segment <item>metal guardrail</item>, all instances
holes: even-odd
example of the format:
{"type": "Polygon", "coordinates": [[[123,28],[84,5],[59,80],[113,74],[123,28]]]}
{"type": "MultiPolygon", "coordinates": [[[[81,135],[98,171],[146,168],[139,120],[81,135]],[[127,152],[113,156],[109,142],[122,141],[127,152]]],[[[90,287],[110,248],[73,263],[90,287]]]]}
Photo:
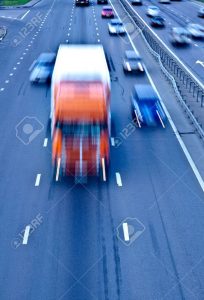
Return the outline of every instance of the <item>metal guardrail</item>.
{"type": "Polygon", "coordinates": [[[144,36],[148,43],[151,47],[160,57],[162,63],[169,72],[174,78],[177,82],[178,86],[181,88],[185,87],[190,94],[192,94],[193,98],[196,98],[196,101],[200,101],[202,106],[204,105],[204,85],[191,74],[188,69],[181,65],[181,62],[174,56],[172,54],[167,47],[165,47],[164,43],[158,40],[157,36],[153,34],[150,30],[145,24],[143,20],[137,14],[125,0],[119,0],[133,20],[137,26],[141,29],[144,36]]]}
{"type": "Polygon", "coordinates": [[[204,86],[191,72],[170,50],[165,45],[154,33],[145,23],[139,15],[133,9],[129,3],[125,0],[118,0],[128,14],[129,16],[139,29],[142,36],[151,52],[158,60],[161,68],[164,73],[172,83],[174,89],[176,93],[178,99],[182,105],[189,118],[190,118],[196,129],[196,130],[201,138],[204,139],[204,132],[202,128],[202,124],[200,124],[198,119],[195,117],[194,112],[190,108],[190,103],[197,101],[196,102],[200,103],[200,107],[204,107],[204,86]]]}

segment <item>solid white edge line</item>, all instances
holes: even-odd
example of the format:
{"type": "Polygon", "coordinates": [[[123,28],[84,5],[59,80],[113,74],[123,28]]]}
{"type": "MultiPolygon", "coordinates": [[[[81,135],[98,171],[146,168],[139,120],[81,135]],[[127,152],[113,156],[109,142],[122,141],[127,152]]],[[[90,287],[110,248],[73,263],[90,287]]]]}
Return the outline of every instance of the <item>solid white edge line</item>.
{"type": "Polygon", "coordinates": [[[35,184],[35,186],[39,186],[41,177],[41,174],[37,174],[35,184]]]}
{"type": "Polygon", "coordinates": [[[116,172],[116,181],[118,186],[122,186],[122,182],[120,173],[118,172],[116,172]]]}
{"type": "MultiPolygon", "coordinates": [[[[204,182],[193,160],[184,143],[180,136],[178,131],[165,105],[160,96],[152,79],[150,75],[145,66],[144,67],[144,68],[149,80],[156,92],[159,98],[163,108],[168,120],[177,139],[188,161],[191,167],[193,172],[197,179],[203,192],[204,192],[204,182]]],[[[129,35],[126,30],[126,32],[133,49],[137,51],[135,46],[129,35]]],[[[109,0],[109,1],[115,12],[119,19],[119,16],[114,7],[111,1],[112,0],[109,0]]]]}
{"type": "Polygon", "coordinates": [[[43,147],[47,147],[48,142],[48,138],[45,138],[44,140],[43,147]]]}
{"type": "Polygon", "coordinates": [[[187,159],[191,167],[193,172],[197,179],[200,185],[203,192],[204,192],[204,182],[193,160],[182,139],[181,138],[177,129],[166,107],[158,92],[154,83],[146,69],[146,72],[150,82],[153,87],[159,98],[165,113],[169,122],[176,137],[187,159]]]}
{"type": "Polygon", "coordinates": [[[30,11],[29,9],[20,19],[21,20],[23,20],[30,11]]]}
{"type": "MultiPolygon", "coordinates": [[[[129,2],[126,0],[125,0],[127,4],[128,4],[131,9],[140,19],[147,27],[152,33],[167,50],[168,48],[168,50],[179,62],[187,71],[201,87],[203,89],[204,89],[204,85],[202,83],[190,70],[179,58],[163,41],[160,38],[151,28],[137,12],[137,11],[133,9],[129,2]]],[[[131,17],[129,13],[125,10],[127,14],[131,17]]],[[[111,2],[111,0],[110,1],[111,5],[113,6],[111,2]]]]}
{"type": "Polygon", "coordinates": [[[30,225],[27,225],[25,229],[23,240],[22,244],[24,244],[24,245],[28,243],[28,239],[30,230],[30,225]]]}
{"type": "Polygon", "coordinates": [[[106,175],[105,164],[105,160],[106,159],[102,158],[102,169],[103,177],[103,181],[106,181],[106,175]]]}
{"type": "Polygon", "coordinates": [[[61,158],[58,158],[57,165],[56,177],[56,181],[60,180],[59,179],[59,174],[61,162],[61,158]]]}
{"type": "Polygon", "coordinates": [[[125,241],[129,241],[129,234],[128,227],[128,223],[123,223],[123,229],[124,239],[125,241]]]}

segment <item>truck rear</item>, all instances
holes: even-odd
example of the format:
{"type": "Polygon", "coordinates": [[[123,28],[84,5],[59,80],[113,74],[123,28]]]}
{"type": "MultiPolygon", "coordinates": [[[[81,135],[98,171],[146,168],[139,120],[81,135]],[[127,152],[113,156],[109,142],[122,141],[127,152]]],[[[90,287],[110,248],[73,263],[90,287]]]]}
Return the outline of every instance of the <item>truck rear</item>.
{"type": "Polygon", "coordinates": [[[55,176],[57,181],[60,175],[72,176],[76,178],[85,178],[90,175],[98,176],[103,174],[103,179],[106,180],[106,169],[109,164],[109,149],[110,123],[110,78],[103,47],[99,45],[61,45],[59,48],[53,74],[52,81],[51,118],[52,156],[55,176]]]}

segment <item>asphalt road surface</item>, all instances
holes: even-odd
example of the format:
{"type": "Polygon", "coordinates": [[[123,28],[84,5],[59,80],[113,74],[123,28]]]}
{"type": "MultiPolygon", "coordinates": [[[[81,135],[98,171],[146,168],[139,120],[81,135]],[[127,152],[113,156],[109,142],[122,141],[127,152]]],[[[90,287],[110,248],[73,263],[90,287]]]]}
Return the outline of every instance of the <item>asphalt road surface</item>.
{"type": "MultiPolygon", "coordinates": [[[[0,128],[0,239],[1,243],[0,266],[0,300],[90,300],[111,300],[204,299],[204,220],[203,191],[170,123],[153,128],[137,128],[132,120],[130,101],[131,90],[135,83],[148,83],[151,79],[147,75],[127,76],[123,73],[122,62],[124,51],[132,48],[128,37],[110,37],[108,33],[107,20],[101,19],[101,6],[94,3],[88,7],[75,7],[74,2],[69,0],[43,0],[35,6],[23,20],[7,20],[10,31],[0,46],[0,65],[4,67],[0,73],[0,128]],[[49,128],[50,94],[49,87],[32,85],[29,81],[30,67],[41,52],[56,51],[59,43],[96,43],[103,44],[109,63],[112,81],[111,94],[112,128],[111,145],[111,162],[108,182],[88,178],[88,183],[76,184],[72,178],[67,178],[55,183],[52,178],[51,155],[51,145],[49,128]],[[23,130],[23,124],[31,123],[35,131],[33,136],[27,127],[27,136],[23,130]],[[124,239],[125,224],[129,224],[129,241],[124,239]],[[37,17],[36,25],[28,26],[37,17]]],[[[133,42],[140,52],[163,101],[168,102],[167,98],[171,91],[165,80],[159,77],[157,63],[149,58],[146,50],[138,37],[133,42]]],[[[186,62],[189,57],[186,50],[186,56],[181,55],[186,62]]],[[[180,126],[189,127],[186,120],[180,126]]]]}

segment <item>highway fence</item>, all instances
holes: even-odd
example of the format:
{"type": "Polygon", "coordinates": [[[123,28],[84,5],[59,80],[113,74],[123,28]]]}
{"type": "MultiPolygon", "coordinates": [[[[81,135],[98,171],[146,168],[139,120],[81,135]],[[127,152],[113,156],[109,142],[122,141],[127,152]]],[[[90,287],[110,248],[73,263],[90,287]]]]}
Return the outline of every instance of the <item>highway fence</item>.
{"type": "Polygon", "coordinates": [[[204,101],[204,86],[202,82],[198,79],[195,76],[174,54],[170,49],[166,47],[162,40],[160,40],[154,32],[149,28],[138,14],[133,9],[130,4],[127,0],[118,0],[129,16],[138,28],[143,38],[148,45],[150,50],[156,55],[165,74],[172,81],[174,81],[173,85],[176,90],[177,95],[180,101],[185,107],[185,111],[198,132],[200,137],[204,139],[204,132],[202,128],[204,125],[204,117],[203,113],[204,101]]]}

